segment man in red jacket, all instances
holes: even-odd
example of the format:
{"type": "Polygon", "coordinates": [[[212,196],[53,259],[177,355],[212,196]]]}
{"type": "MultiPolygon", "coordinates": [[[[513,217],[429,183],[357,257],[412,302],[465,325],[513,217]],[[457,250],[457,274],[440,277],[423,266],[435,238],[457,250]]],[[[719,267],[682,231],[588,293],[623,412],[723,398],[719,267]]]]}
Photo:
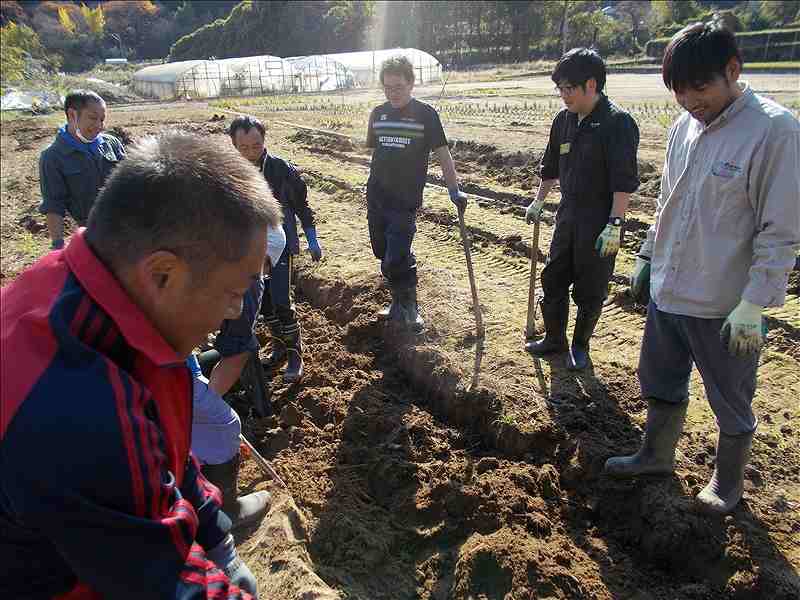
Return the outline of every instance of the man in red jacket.
{"type": "Polygon", "coordinates": [[[49,253],[1,291],[2,359],[0,410],[0,586],[6,598],[113,599],[255,598],[256,580],[237,555],[218,489],[205,481],[191,452],[192,381],[184,359],[226,318],[235,318],[241,311],[245,292],[262,275],[268,228],[279,225],[279,208],[261,174],[227,144],[216,144],[188,134],[174,133],[143,140],[112,174],[90,213],[87,228],[75,234],[66,249],[49,253]]]}

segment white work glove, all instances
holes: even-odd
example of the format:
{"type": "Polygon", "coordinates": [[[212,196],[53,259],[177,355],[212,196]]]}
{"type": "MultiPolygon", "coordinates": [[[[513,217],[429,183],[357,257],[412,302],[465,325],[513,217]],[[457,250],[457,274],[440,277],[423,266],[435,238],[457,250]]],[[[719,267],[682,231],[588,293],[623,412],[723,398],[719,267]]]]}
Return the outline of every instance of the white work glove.
{"type": "Polygon", "coordinates": [[[736,357],[759,352],[763,345],[766,334],[762,316],[763,307],[743,299],[725,320],[720,331],[723,343],[728,336],[728,352],[736,357]]]}
{"type": "Polygon", "coordinates": [[[608,223],[597,239],[595,247],[599,252],[601,256],[611,256],[616,254],[620,248],[622,227],[608,223]]]}
{"type": "Polygon", "coordinates": [[[544,204],[544,198],[540,199],[535,199],[530,203],[526,209],[526,214],[525,216],[526,224],[531,224],[539,221],[541,217],[544,204]]]}
{"type": "Polygon", "coordinates": [[[206,553],[207,557],[219,567],[225,573],[232,583],[252,595],[254,599],[258,599],[257,583],[255,578],[245,563],[238,557],[235,546],[233,536],[229,533],[219,544],[206,553]]]}

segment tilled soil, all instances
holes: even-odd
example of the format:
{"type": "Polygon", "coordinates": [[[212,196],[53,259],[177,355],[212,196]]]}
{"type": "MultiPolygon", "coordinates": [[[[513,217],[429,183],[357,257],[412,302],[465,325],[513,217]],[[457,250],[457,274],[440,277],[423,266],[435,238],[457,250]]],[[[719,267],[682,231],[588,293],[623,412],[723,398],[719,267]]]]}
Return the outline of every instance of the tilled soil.
{"type": "MultiPolygon", "coordinates": [[[[606,457],[637,450],[646,411],[634,374],[645,313],[624,292],[637,248],[651,220],[652,193],[645,190],[631,216],[609,299],[593,342],[593,368],[579,376],[566,371],[562,357],[536,361],[521,351],[530,269],[530,229],[524,225],[525,185],[542,145],[514,153],[481,139],[456,143],[453,150],[469,186],[484,198],[471,203],[466,215],[487,337],[476,341],[470,294],[455,215],[445,192],[429,184],[414,243],[420,266],[420,304],[428,325],[422,337],[401,336],[376,321],[373,313],[390,299],[368,246],[363,189],[369,164],[358,139],[304,131],[286,122],[331,128],[329,115],[261,114],[267,121],[269,150],[298,164],[308,182],[326,258],[319,266],[300,258],[296,288],[304,334],[307,375],[300,386],[286,387],[273,380],[274,419],[245,418],[245,432],[286,481],[298,509],[290,508],[287,541],[329,586],[350,598],[698,598],[795,598],[800,596],[800,452],[800,375],[800,282],[793,273],[786,307],[768,311],[769,341],[762,355],[755,409],[761,421],[746,478],[745,501],[727,518],[709,518],[694,511],[692,499],[713,471],[716,429],[697,373],[692,377],[692,400],[673,478],[612,482],[600,474],[606,457]],[[503,160],[518,165],[506,173],[503,160]]],[[[47,244],[39,215],[35,159],[53,130],[27,121],[3,127],[3,276],[10,276],[47,244]],[[6,171],[6,149],[15,150],[13,169],[6,171]]],[[[145,120],[133,112],[114,114],[118,134],[132,139],[173,126],[202,132],[218,143],[227,143],[223,121],[212,110],[196,106],[152,109],[145,120]]],[[[262,584],[270,583],[279,569],[267,528],[242,539],[242,551],[262,584]]],[[[550,239],[557,193],[546,207],[539,248],[540,268],[550,239]]],[[[265,477],[248,462],[241,491],[265,487],[265,477]]],[[[249,413],[249,403],[234,395],[232,401],[243,416],[249,413]]],[[[658,181],[656,164],[649,181],[658,181]]],[[[280,588],[265,597],[280,598],[280,588]]],[[[431,181],[441,176],[434,165],[431,181]]]]}

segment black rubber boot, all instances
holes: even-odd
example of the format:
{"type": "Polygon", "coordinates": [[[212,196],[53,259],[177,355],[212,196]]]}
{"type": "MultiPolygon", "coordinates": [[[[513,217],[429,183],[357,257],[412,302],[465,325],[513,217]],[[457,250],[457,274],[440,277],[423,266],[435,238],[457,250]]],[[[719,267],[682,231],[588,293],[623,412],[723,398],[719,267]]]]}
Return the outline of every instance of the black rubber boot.
{"type": "Polygon", "coordinates": [[[650,398],[649,402],[644,437],[640,450],[635,455],[612,457],[605,462],[604,473],[615,478],[628,478],[644,475],[669,474],[673,472],[674,466],[675,449],[684,425],[689,400],[676,404],[650,398]]]}
{"type": "Polygon", "coordinates": [[[240,456],[238,452],[230,461],[216,465],[207,464],[202,466],[202,472],[209,481],[221,490],[223,498],[223,510],[231,520],[233,529],[255,521],[263,516],[267,511],[271,503],[271,495],[265,491],[259,491],[237,498],[237,485],[240,462],[240,456]]]}
{"type": "Polygon", "coordinates": [[[393,310],[390,314],[390,320],[397,326],[415,333],[419,333],[423,331],[424,327],[424,321],[419,313],[417,299],[417,292],[416,285],[402,287],[397,290],[397,301],[393,303],[393,310]]]}
{"type": "Polygon", "coordinates": [[[697,504],[705,511],[712,514],[724,514],[730,512],[738,504],[742,497],[744,488],[744,471],[750,456],[755,429],[753,432],[732,436],[720,432],[717,445],[717,451],[715,468],[711,480],[696,497],[697,504]]]}
{"type": "Polygon", "coordinates": [[[566,336],[566,331],[569,312],[569,302],[567,298],[562,301],[552,304],[541,302],[541,311],[543,320],[545,327],[545,337],[540,342],[526,342],[526,350],[537,356],[542,356],[550,354],[566,352],[568,348],[566,336]]]}
{"type": "Polygon", "coordinates": [[[589,352],[590,339],[602,312],[602,306],[588,310],[578,307],[572,342],[570,352],[570,360],[568,364],[568,369],[573,370],[583,370],[588,366],[590,357],[589,352]]]}
{"type": "Polygon", "coordinates": [[[284,324],[284,334],[283,338],[287,354],[288,364],[283,376],[284,382],[290,384],[297,383],[302,379],[303,373],[303,364],[301,334],[299,322],[295,318],[293,322],[288,324],[284,324]]]}
{"type": "Polygon", "coordinates": [[[390,285],[391,300],[390,304],[378,311],[377,316],[379,320],[385,320],[389,319],[393,311],[395,312],[398,310],[395,306],[398,301],[398,293],[396,288],[390,285]]]}
{"type": "Polygon", "coordinates": [[[284,338],[284,329],[280,320],[274,313],[265,317],[265,321],[270,330],[272,350],[270,355],[262,362],[263,368],[273,371],[281,368],[287,360],[287,350],[284,338]]]}

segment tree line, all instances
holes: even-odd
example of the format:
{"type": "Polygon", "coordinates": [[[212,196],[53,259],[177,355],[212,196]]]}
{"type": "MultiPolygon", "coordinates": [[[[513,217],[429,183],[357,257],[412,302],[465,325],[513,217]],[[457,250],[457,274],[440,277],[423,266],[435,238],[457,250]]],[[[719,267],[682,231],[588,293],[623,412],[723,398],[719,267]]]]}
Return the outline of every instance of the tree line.
{"type": "Polygon", "coordinates": [[[479,63],[521,61],[557,57],[567,46],[594,46],[605,55],[639,55],[649,39],[670,34],[688,21],[708,19],[714,12],[723,11],[732,27],[746,31],[786,26],[800,21],[800,0],[588,0],[512,1],[343,0],[323,1],[149,0],[63,1],[5,0],[0,4],[3,38],[3,83],[21,78],[23,59],[36,58],[49,68],[75,72],[85,70],[108,57],[125,57],[131,60],[163,59],[176,60],[268,54],[286,56],[396,47],[417,47],[458,68],[479,63]]]}

